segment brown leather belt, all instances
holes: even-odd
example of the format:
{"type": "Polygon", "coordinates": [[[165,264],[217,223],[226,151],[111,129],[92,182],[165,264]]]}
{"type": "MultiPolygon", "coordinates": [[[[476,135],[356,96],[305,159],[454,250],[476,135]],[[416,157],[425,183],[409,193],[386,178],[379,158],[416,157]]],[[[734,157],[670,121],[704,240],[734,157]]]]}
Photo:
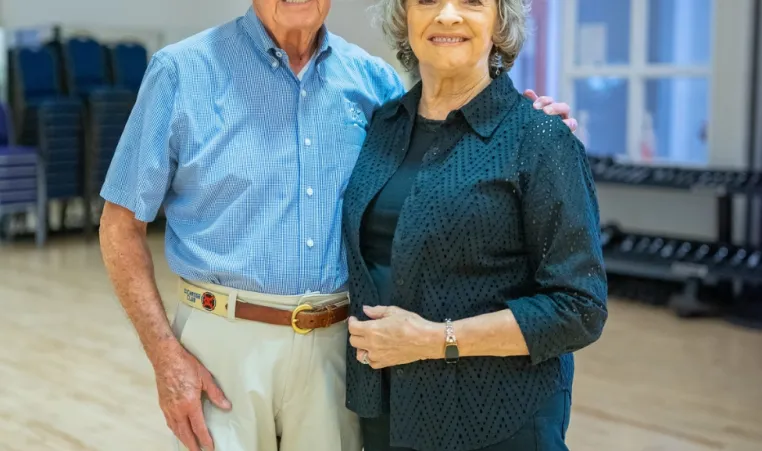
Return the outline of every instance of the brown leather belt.
{"type": "Polygon", "coordinates": [[[242,319],[277,325],[291,326],[296,332],[307,333],[313,329],[329,327],[348,318],[349,314],[349,304],[314,307],[308,304],[303,304],[292,310],[281,310],[269,307],[239,302],[236,306],[235,317],[242,319]]]}
{"type": "MultiPolygon", "coordinates": [[[[318,306],[314,306],[306,303],[298,306],[292,310],[285,310],[243,302],[235,302],[235,317],[241,319],[276,325],[291,326],[295,332],[302,334],[309,333],[313,329],[329,327],[348,318],[349,314],[349,306],[347,302],[318,306]]],[[[206,290],[182,280],[180,286],[180,300],[191,307],[206,311],[224,317],[228,317],[228,295],[220,292],[206,290]]]]}

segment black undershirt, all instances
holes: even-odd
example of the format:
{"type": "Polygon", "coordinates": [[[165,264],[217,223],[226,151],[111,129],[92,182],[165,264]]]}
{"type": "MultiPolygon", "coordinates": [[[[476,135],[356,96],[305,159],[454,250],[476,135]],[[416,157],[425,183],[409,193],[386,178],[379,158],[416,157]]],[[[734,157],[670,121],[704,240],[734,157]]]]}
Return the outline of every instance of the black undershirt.
{"type": "MultiPolygon", "coordinates": [[[[391,250],[397,224],[403,205],[409,195],[425,154],[431,148],[440,126],[445,121],[436,121],[417,116],[411,135],[411,139],[406,156],[399,168],[369,205],[365,213],[361,229],[360,245],[362,254],[372,279],[378,291],[381,305],[391,305],[390,295],[391,289],[391,250]]],[[[383,385],[387,397],[389,396],[390,368],[383,370],[383,385]]]]}
{"type": "Polygon", "coordinates": [[[432,120],[417,116],[412,132],[407,154],[399,168],[370,204],[365,214],[361,228],[360,244],[363,257],[379,293],[381,305],[390,305],[390,265],[392,245],[398,220],[403,204],[409,195],[425,154],[430,148],[443,121],[432,120]]]}

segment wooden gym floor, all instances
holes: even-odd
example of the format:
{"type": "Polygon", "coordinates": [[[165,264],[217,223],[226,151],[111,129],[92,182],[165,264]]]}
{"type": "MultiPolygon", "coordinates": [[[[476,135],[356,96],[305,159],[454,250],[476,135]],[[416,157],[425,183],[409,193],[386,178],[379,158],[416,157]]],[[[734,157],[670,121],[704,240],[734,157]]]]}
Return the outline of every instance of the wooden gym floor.
{"type": "MultiPolygon", "coordinates": [[[[157,403],[152,373],[135,336],[112,293],[103,268],[98,246],[76,237],[51,243],[41,251],[26,243],[0,247],[0,339],[0,451],[139,451],[169,450],[170,439],[157,403]]],[[[762,450],[762,333],[742,329],[717,321],[683,321],[664,310],[611,300],[608,326],[600,342],[578,354],[572,421],[568,441],[571,451],[613,451],[762,450]]],[[[174,280],[162,256],[162,234],[153,234],[150,239],[157,266],[157,278],[171,312],[174,280]]]]}

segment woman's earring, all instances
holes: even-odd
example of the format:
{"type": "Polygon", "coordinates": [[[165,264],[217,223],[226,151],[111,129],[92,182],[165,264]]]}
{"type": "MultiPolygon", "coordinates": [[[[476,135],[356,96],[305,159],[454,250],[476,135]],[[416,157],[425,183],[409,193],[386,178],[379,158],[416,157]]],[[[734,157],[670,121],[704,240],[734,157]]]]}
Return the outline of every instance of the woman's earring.
{"type": "Polygon", "coordinates": [[[494,74],[497,76],[502,72],[502,58],[499,52],[494,49],[490,58],[490,65],[494,74]]]}
{"type": "Polygon", "coordinates": [[[400,49],[397,54],[398,58],[405,68],[410,68],[412,64],[412,57],[413,53],[411,48],[407,42],[404,42],[400,47],[400,49]]]}

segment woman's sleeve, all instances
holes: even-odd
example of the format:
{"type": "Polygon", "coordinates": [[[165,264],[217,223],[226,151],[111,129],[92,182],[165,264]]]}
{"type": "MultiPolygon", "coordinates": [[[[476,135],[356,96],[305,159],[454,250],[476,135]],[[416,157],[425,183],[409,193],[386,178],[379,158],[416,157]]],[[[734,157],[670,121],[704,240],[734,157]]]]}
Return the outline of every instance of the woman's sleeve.
{"type": "Polygon", "coordinates": [[[584,348],[599,338],[607,317],[607,283],[600,242],[599,212],[595,186],[584,147],[558,117],[545,117],[529,125],[520,150],[521,160],[519,166],[525,240],[530,256],[534,278],[533,295],[507,301],[508,306],[513,313],[528,346],[531,362],[537,364],[549,359],[584,348]]]}

